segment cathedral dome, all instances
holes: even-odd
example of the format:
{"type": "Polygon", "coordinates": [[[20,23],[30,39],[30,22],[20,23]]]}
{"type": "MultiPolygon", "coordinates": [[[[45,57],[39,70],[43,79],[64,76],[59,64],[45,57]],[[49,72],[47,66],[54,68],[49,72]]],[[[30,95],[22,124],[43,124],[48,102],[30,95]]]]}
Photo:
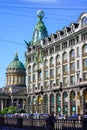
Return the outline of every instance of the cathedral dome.
{"type": "Polygon", "coordinates": [[[44,12],[42,10],[38,10],[37,13],[38,21],[34,29],[33,36],[33,41],[32,42],[34,43],[39,41],[40,40],[45,39],[43,38],[48,37],[48,33],[43,21],[42,20],[44,16],[44,12]]]}
{"type": "Polygon", "coordinates": [[[7,69],[25,69],[25,68],[22,62],[19,61],[18,54],[16,52],[16,54],[13,61],[8,65],[7,69]]]}

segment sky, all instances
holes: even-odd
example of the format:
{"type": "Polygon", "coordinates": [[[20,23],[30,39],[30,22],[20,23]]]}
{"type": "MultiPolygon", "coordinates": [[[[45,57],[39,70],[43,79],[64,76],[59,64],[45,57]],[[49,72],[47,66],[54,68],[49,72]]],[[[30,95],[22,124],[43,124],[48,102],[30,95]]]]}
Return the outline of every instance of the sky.
{"type": "Polygon", "coordinates": [[[0,0],[0,87],[2,87],[6,85],[6,69],[10,63],[14,58],[16,52],[18,53],[19,59],[24,65],[25,63],[25,56],[26,46],[24,40],[28,41],[26,42],[32,41],[32,37],[34,29],[35,26],[38,20],[36,16],[36,12],[39,10],[43,10],[44,11],[44,15],[43,22],[44,22],[48,32],[49,36],[52,34],[54,34],[59,30],[63,30],[64,27],[69,26],[70,26],[70,24],[74,22],[78,22],[78,19],[81,13],[86,12],[87,12],[87,0],[0,0]]]}

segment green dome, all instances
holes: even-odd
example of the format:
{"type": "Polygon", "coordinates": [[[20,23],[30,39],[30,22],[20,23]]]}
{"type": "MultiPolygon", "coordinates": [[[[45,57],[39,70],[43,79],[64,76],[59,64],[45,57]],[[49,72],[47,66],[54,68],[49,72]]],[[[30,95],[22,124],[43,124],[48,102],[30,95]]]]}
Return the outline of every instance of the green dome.
{"type": "Polygon", "coordinates": [[[13,61],[9,64],[7,69],[25,69],[25,68],[22,62],[19,61],[18,54],[16,52],[16,54],[13,61]]]}
{"type": "Polygon", "coordinates": [[[42,20],[43,16],[44,18],[44,12],[42,10],[38,10],[40,11],[37,11],[37,16],[39,20],[38,21],[34,29],[33,36],[33,41],[32,42],[34,43],[39,41],[40,40],[45,39],[43,38],[48,37],[48,33],[43,21],[42,20]]]}

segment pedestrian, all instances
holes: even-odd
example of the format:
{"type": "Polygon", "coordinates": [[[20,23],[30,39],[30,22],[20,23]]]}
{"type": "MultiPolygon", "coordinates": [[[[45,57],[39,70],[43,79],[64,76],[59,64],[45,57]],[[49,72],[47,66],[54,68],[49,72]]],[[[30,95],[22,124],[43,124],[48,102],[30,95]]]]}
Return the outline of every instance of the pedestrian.
{"type": "Polygon", "coordinates": [[[51,112],[49,117],[47,117],[45,121],[46,121],[46,129],[49,130],[54,130],[55,129],[55,125],[56,119],[54,115],[54,112],[51,112]]]}

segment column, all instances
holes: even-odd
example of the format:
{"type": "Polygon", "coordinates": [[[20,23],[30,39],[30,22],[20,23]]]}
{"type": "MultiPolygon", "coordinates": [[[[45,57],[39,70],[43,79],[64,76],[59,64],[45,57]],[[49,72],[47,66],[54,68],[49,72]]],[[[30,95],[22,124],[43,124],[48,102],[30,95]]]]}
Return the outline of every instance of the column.
{"type": "Polygon", "coordinates": [[[56,57],[54,57],[54,82],[56,85],[56,57]]]}
{"type": "Polygon", "coordinates": [[[54,112],[56,115],[56,93],[54,93],[54,112]]]}
{"type": "Polygon", "coordinates": [[[50,113],[50,94],[48,94],[48,113],[50,113]]]}
{"type": "Polygon", "coordinates": [[[49,85],[48,89],[50,89],[50,58],[48,58],[48,78],[49,76],[48,85],[49,85]]]}
{"type": "Polygon", "coordinates": [[[70,101],[70,92],[68,92],[68,116],[70,116],[70,104],[71,106],[70,101]]]}
{"type": "Polygon", "coordinates": [[[63,114],[63,103],[62,92],[61,93],[61,114],[63,114]]]}

